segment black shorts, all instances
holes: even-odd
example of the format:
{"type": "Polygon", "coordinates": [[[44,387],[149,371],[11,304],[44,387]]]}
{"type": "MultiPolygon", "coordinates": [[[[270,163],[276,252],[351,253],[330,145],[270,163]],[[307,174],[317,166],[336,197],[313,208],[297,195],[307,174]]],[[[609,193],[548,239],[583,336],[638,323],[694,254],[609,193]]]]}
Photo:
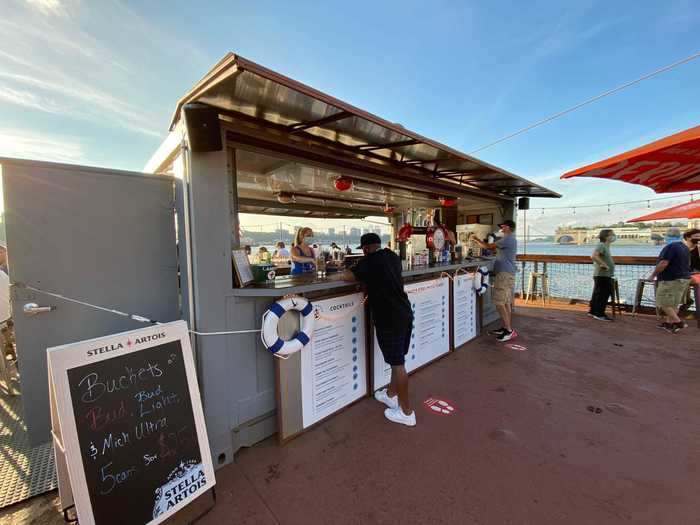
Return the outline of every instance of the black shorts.
{"type": "Polygon", "coordinates": [[[399,366],[405,364],[405,357],[408,352],[411,342],[412,326],[408,324],[408,328],[384,330],[377,329],[376,334],[380,349],[383,355],[385,362],[391,366],[399,366]]]}

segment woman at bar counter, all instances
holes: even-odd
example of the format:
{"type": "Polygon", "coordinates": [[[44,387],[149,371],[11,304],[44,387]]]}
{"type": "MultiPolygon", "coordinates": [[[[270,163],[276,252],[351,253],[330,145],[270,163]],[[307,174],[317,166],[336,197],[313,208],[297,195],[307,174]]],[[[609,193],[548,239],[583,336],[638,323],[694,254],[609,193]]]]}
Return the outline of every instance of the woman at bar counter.
{"type": "Polygon", "coordinates": [[[297,230],[294,240],[291,252],[291,258],[292,262],[291,275],[297,276],[314,272],[316,262],[315,255],[313,250],[307,241],[313,237],[313,232],[311,228],[307,227],[302,227],[297,230]]]}

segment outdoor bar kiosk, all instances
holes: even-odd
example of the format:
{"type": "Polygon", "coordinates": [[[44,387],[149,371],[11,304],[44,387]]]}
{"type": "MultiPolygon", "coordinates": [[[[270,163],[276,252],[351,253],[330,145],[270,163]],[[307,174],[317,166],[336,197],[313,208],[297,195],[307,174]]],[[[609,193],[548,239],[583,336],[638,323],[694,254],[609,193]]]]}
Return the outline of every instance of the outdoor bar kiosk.
{"type": "MultiPolygon", "coordinates": [[[[389,375],[379,354],[360,284],[317,272],[305,277],[280,276],[264,283],[252,283],[240,254],[239,213],[250,213],[299,217],[348,219],[387,215],[393,228],[391,247],[399,251],[399,232],[419,210],[439,210],[440,227],[454,232],[466,216],[492,217],[492,232],[501,220],[512,218],[517,197],[559,197],[556,193],[389,122],[233,54],[228,54],[177,104],[168,136],[139,176],[129,173],[131,184],[171,185],[177,228],[158,257],[172,259],[158,264],[168,268],[168,284],[175,281],[180,308],[173,313],[171,293],[167,308],[149,318],[166,321],[184,318],[190,326],[212,458],[216,467],[232,462],[235,452],[277,432],[283,442],[387,383],[389,375]],[[278,353],[274,355],[261,341],[272,328],[281,341],[265,341],[278,353]],[[304,349],[294,352],[287,338],[305,330],[312,331],[295,339],[304,349]],[[302,311],[285,315],[286,309],[302,311]]],[[[406,364],[411,372],[463,345],[480,330],[474,319],[481,318],[485,325],[495,317],[488,292],[476,299],[470,279],[478,269],[492,270],[493,258],[432,258],[426,262],[403,254],[405,287],[414,309],[414,337],[406,364]]],[[[43,390],[25,387],[37,406],[29,424],[36,441],[49,440],[48,398],[43,400],[43,390]]],[[[124,294],[124,287],[138,287],[139,294],[157,297],[159,292],[145,278],[135,284],[124,283],[111,294],[124,294]]],[[[34,364],[39,368],[45,348],[22,348],[21,326],[17,335],[20,353],[40,355],[34,364]]],[[[19,291],[13,306],[21,309],[23,301],[41,302],[45,299],[19,291]]],[[[91,178],[78,177],[80,184],[99,185],[105,174],[93,173],[91,178]]],[[[116,296],[101,295],[95,304],[120,306],[116,296]]],[[[47,346],[83,339],[82,334],[70,333],[47,346]]],[[[13,177],[13,161],[3,162],[3,178],[13,177]]],[[[120,319],[120,329],[138,328],[138,321],[120,319]]],[[[81,238],[72,242],[74,253],[89,249],[81,238]]],[[[23,254],[11,251],[11,264],[21,265],[23,254]]],[[[56,171],[91,171],[86,168],[59,166],[56,171]]],[[[132,313],[148,314],[137,303],[130,306],[132,313]]],[[[121,251],[130,251],[129,238],[125,234],[121,251]]],[[[17,206],[9,206],[10,215],[23,213],[17,206]]],[[[152,254],[145,249],[141,257],[144,265],[152,254]]]]}

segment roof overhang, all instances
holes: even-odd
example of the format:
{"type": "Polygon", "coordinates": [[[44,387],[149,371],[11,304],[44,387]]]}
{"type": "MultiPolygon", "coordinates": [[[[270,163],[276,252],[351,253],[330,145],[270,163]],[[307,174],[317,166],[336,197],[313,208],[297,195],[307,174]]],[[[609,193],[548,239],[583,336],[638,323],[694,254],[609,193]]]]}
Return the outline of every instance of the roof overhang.
{"type": "Polygon", "coordinates": [[[461,190],[476,190],[502,198],[528,197],[561,197],[557,193],[504,170],[415,133],[396,123],[392,123],[229,52],[192,90],[190,90],[178,103],[171,121],[171,131],[180,120],[183,105],[193,102],[203,103],[216,108],[225,116],[252,120],[275,128],[276,132],[282,131],[289,136],[303,136],[342,150],[357,159],[419,175],[428,183],[433,182],[435,186],[453,188],[457,193],[461,190]]]}

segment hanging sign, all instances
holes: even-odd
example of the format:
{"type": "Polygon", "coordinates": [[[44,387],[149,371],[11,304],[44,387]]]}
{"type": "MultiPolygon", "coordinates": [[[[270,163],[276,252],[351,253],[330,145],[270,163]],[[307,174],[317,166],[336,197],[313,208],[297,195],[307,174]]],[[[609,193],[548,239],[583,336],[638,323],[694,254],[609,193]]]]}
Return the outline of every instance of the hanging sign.
{"type": "MultiPolygon", "coordinates": [[[[413,310],[414,322],[410,344],[405,364],[407,372],[411,372],[448,353],[450,349],[449,336],[450,324],[449,287],[449,279],[445,277],[437,279],[406,284],[404,288],[407,294],[413,310]]],[[[374,337],[373,366],[373,389],[376,390],[388,384],[391,376],[391,368],[384,360],[375,333],[374,337]]]]}
{"type": "Polygon", "coordinates": [[[47,349],[50,387],[58,419],[72,494],[80,525],[155,524],[160,523],[213,487],[215,481],[187,325],[183,320],[110,336],[47,349]]]}
{"type": "Polygon", "coordinates": [[[458,348],[470,340],[476,337],[477,333],[477,312],[476,291],[474,287],[474,274],[460,274],[454,276],[453,283],[453,315],[454,347],[458,348]]]}

